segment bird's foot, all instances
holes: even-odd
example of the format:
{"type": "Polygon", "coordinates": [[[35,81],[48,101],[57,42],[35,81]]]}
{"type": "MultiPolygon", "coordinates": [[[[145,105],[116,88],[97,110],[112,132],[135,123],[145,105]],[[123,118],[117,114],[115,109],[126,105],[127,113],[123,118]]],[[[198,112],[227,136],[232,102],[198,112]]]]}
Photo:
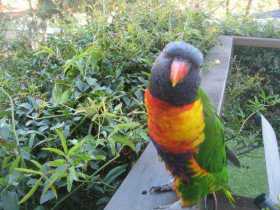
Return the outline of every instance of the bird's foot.
{"type": "Polygon", "coordinates": [[[152,186],[149,191],[151,193],[160,193],[173,191],[173,188],[172,183],[169,183],[164,185],[158,186],[152,186]]]}
{"type": "Polygon", "coordinates": [[[204,206],[202,207],[206,210],[218,210],[218,202],[216,193],[215,192],[205,197],[204,202],[204,206]]]}
{"type": "Polygon", "coordinates": [[[151,193],[160,193],[169,192],[173,191],[173,185],[174,179],[172,179],[174,178],[170,179],[169,183],[163,185],[157,186],[152,186],[149,191],[151,193]]]}
{"type": "Polygon", "coordinates": [[[213,194],[214,202],[214,210],[218,210],[218,202],[217,197],[215,192],[211,193],[213,194]]]}
{"type": "Polygon", "coordinates": [[[176,202],[170,205],[166,205],[153,208],[155,209],[153,210],[198,210],[200,209],[196,206],[183,208],[182,206],[181,208],[181,204],[180,201],[176,201],[176,202]]]}

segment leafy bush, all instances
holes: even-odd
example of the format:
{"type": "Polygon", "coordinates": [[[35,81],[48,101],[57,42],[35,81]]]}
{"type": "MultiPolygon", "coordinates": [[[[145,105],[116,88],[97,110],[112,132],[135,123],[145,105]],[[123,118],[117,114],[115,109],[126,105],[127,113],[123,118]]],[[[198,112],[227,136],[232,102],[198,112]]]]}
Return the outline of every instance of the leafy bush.
{"type": "Polygon", "coordinates": [[[228,15],[225,19],[219,22],[220,28],[222,32],[226,35],[245,36],[259,37],[274,38],[280,38],[280,30],[279,32],[280,23],[278,19],[254,19],[254,18],[250,16],[246,17],[242,16],[232,16],[228,15]]]}
{"type": "MultiPolygon", "coordinates": [[[[224,106],[224,117],[227,139],[236,146],[236,150],[240,154],[245,154],[258,147],[262,146],[261,133],[255,131],[260,131],[260,127],[256,124],[255,119],[256,113],[260,112],[266,115],[270,120],[276,131],[280,131],[280,124],[278,119],[274,117],[279,113],[280,93],[278,88],[280,72],[279,69],[280,61],[278,57],[279,50],[247,47],[235,47],[233,54],[233,60],[231,70],[231,75],[227,85],[226,98],[224,106]]],[[[273,38],[280,38],[279,28],[280,22],[275,19],[271,20],[267,19],[255,19],[251,17],[233,16],[229,16],[224,20],[219,22],[220,30],[226,35],[247,36],[273,38]]]]}
{"type": "Polygon", "coordinates": [[[239,154],[245,154],[253,150],[258,147],[262,146],[260,127],[256,118],[256,113],[263,113],[270,121],[278,134],[280,130],[280,120],[276,117],[280,112],[279,106],[280,102],[279,80],[280,76],[280,69],[279,71],[280,60],[278,56],[280,50],[259,48],[237,47],[234,52],[234,59],[231,71],[231,77],[228,83],[226,101],[224,109],[224,116],[227,138],[236,145],[237,150],[239,154]]]}
{"type": "Polygon", "coordinates": [[[152,62],[166,43],[173,40],[183,39],[197,46],[205,52],[214,44],[218,30],[203,13],[182,10],[173,3],[158,1],[152,3],[140,2],[127,3],[121,1],[116,5],[110,2],[106,5],[106,12],[98,3],[94,9],[88,25],[82,27],[71,23],[60,25],[64,32],[52,36],[36,50],[32,50],[26,39],[20,39],[8,46],[10,52],[1,58],[0,69],[1,99],[0,146],[0,188],[1,192],[0,209],[19,209],[18,203],[25,209],[72,209],[79,205],[81,209],[102,209],[146,144],[145,115],[143,104],[143,92],[146,87],[152,62]]]}

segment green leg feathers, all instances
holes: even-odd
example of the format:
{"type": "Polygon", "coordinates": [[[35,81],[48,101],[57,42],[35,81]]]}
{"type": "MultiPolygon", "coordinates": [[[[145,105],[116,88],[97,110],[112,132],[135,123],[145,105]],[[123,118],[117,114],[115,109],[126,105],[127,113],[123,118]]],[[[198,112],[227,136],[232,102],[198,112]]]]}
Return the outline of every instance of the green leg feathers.
{"type": "Polygon", "coordinates": [[[177,194],[178,194],[182,201],[182,205],[186,207],[192,206],[197,204],[204,198],[209,194],[216,192],[223,192],[227,198],[230,202],[234,202],[234,200],[231,194],[228,185],[227,187],[228,179],[227,168],[225,167],[221,172],[217,173],[209,174],[201,176],[196,176],[192,177],[188,183],[184,183],[180,178],[176,178],[175,182],[175,186],[177,194]]]}

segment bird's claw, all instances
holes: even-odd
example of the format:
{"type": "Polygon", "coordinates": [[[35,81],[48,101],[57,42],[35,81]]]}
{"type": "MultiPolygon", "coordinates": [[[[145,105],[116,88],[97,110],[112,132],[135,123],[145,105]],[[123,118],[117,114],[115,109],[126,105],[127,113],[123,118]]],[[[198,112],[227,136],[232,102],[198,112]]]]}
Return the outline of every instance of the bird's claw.
{"type": "Polygon", "coordinates": [[[152,193],[160,193],[173,191],[172,184],[166,184],[164,185],[158,186],[154,186],[150,188],[149,192],[152,193]]]}
{"type": "Polygon", "coordinates": [[[206,210],[210,209],[213,210],[211,209],[216,210],[218,210],[218,201],[217,196],[215,192],[214,191],[211,195],[212,195],[210,198],[210,195],[208,195],[204,198],[204,204],[203,208],[206,210]]]}

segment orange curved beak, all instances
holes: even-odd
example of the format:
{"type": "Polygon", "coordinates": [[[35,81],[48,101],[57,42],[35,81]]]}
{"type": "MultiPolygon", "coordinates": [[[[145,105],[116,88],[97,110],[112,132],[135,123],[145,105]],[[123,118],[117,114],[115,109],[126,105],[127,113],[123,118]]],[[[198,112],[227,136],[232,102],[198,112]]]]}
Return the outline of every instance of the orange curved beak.
{"type": "Polygon", "coordinates": [[[185,62],[182,60],[174,59],[174,60],[171,65],[170,79],[172,86],[173,87],[174,87],[184,79],[187,75],[189,71],[189,65],[185,62]]]}

